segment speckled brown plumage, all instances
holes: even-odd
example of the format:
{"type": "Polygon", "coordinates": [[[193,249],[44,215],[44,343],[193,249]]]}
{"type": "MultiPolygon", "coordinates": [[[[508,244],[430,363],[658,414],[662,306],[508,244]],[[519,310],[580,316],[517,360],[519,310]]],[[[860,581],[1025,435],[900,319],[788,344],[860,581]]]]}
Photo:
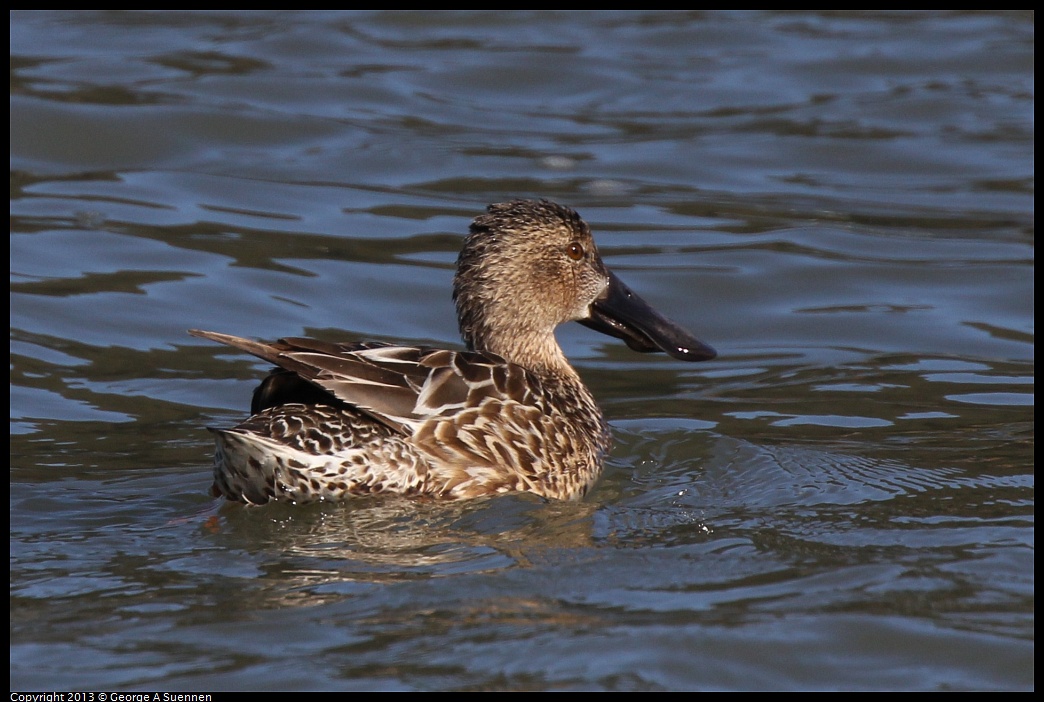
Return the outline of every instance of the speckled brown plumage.
{"type": "Polygon", "coordinates": [[[611,438],[600,409],[554,340],[555,326],[572,319],[622,339],[637,351],[661,350],[688,361],[712,359],[714,351],[654,312],[603,266],[587,226],[573,210],[545,201],[515,201],[494,206],[474,221],[459,258],[453,295],[467,352],[371,343],[334,343],[292,337],[268,344],[218,333],[193,330],[191,334],[226,344],[272,362],[276,367],[255,392],[250,418],[233,428],[216,430],[214,494],[250,504],[339,500],[355,495],[390,493],[460,499],[524,490],[549,498],[579,499],[598,478],[611,438]]]}

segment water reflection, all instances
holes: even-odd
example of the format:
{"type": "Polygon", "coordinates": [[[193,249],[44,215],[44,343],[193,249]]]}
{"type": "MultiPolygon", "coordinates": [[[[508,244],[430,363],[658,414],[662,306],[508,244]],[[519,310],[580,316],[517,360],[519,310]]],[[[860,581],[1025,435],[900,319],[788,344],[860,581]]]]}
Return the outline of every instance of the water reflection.
{"type": "Polygon", "coordinates": [[[1033,688],[1033,272],[1034,16],[1031,12],[223,12],[40,12],[11,14],[11,689],[362,689],[1033,688]],[[208,498],[211,440],[202,426],[241,420],[262,365],[194,343],[183,330],[203,326],[268,339],[291,334],[452,345],[458,342],[448,283],[464,226],[487,202],[538,196],[574,205],[593,226],[605,261],[668,316],[716,342],[721,358],[701,370],[636,355],[581,328],[563,328],[559,339],[612,420],[618,441],[605,477],[581,505],[514,498],[451,507],[380,500],[304,509],[226,507],[208,498]]]}

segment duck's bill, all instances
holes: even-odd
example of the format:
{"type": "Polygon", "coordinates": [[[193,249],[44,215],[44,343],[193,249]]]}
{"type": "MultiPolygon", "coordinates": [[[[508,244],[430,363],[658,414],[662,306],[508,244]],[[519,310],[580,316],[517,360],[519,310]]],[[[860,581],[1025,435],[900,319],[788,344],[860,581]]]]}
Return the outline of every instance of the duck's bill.
{"type": "Polygon", "coordinates": [[[600,332],[624,340],[631,349],[640,352],[664,352],[677,359],[687,361],[701,361],[713,359],[717,354],[714,349],[696,339],[686,330],[661,315],[630,289],[611,272],[608,272],[609,284],[603,294],[590,306],[590,317],[579,321],[586,326],[600,332]]]}

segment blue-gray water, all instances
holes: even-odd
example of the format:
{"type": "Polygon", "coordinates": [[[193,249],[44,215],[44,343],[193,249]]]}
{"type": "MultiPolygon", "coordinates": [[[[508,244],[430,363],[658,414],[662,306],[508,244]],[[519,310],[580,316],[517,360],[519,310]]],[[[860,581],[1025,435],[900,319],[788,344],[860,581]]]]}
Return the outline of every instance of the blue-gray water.
{"type": "Polygon", "coordinates": [[[652,13],[17,12],[11,13],[11,688],[117,691],[151,689],[1032,689],[1034,685],[1033,383],[1034,13],[652,13]],[[212,442],[203,426],[241,420],[265,364],[184,334],[194,326],[266,339],[294,335],[458,345],[449,289],[453,262],[467,224],[488,202],[541,196],[576,207],[593,226],[604,260],[645,298],[719,350],[719,360],[695,366],[644,354],[573,324],[558,337],[610,417],[617,443],[603,479],[583,503],[550,503],[519,495],[452,506],[386,499],[305,508],[224,506],[208,496],[212,442]]]}

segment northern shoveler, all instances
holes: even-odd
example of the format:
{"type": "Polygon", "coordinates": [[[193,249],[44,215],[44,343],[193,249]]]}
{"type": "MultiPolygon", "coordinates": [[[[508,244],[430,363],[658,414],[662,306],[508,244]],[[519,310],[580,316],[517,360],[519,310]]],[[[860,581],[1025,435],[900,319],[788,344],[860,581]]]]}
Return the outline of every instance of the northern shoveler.
{"type": "Polygon", "coordinates": [[[266,343],[195,329],[188,333],[232,346],[277,365],[254,392],[250,419],[230,429],[213,429],[216,439],[214,494],[249,504],[341,500],[353,495],[388,493],[460,499],[526,490],[548,498],[580,499],[597,479],[612,439],[594,398],[566,359],[552,332],[559,324],[573,320],[622,340],[638,352],[662,351],[681,361],[701,361],[714,358],[717,352],[653,310],[604,266],[588,226],[574,210],[551,202],[521,200],[492,205],[472,223],[457,262],[453,294],[466,351],[367,343],[332,343],[297,337],[266,343]]]}

